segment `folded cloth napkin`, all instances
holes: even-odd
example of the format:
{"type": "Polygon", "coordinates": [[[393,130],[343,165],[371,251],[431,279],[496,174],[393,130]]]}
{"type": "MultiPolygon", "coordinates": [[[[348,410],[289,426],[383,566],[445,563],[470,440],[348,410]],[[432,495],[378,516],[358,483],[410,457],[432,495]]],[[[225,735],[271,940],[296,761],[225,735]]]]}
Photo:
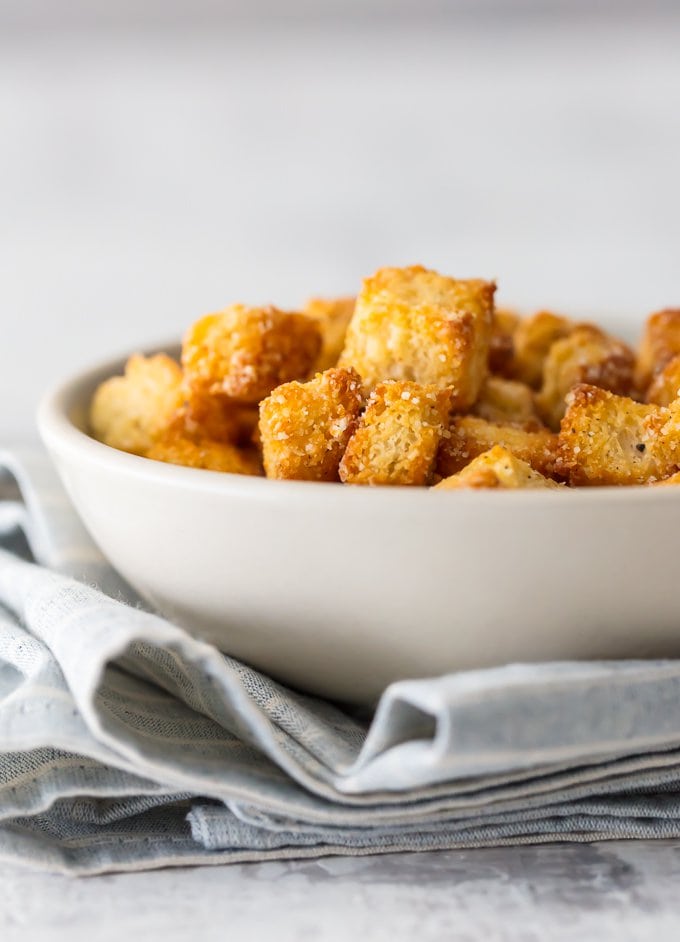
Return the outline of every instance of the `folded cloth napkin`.
{"type": "Polygon", "coordinates": [[[0,455],[0,857],[71,874],[177,865],[508,844],[680,835],[680,661],[519,664],[394,684],[386,690],[370,723],[332,704],[293,691],[189,635],[150,610],[107,564],[80,524],[44,455],[0,455]]]}

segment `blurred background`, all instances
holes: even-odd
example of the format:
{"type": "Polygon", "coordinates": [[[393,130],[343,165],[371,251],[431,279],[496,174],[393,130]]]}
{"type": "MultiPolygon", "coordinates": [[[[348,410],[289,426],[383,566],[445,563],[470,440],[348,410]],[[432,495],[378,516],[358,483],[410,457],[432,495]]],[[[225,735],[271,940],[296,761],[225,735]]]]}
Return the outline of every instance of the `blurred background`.
{"type": "Polygon", "coordinates": [[[634,326],[654,307],[680,303],[680,6],[673,2],[521,2],[482,0],[278,0],[107,0],[0,0],[0,441],[31,437],[34,403],[45,386],[93,360],[178,335],[193,318],[237,300],[294,306],[311,294],[353,292],[364,275],[381,265],[420,262],[457,276],[496,277],[505,303],[617,314],[634,326]]]}

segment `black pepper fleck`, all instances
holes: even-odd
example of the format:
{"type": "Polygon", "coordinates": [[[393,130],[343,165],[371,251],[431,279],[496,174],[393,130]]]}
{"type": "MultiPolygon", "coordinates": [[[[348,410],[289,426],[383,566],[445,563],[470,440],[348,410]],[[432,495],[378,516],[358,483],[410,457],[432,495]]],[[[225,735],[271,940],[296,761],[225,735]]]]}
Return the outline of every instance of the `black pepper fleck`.
{"type": "Polygon", "coordinates": [[[638,451],[638,452],[642,453],[645,451],[646,447],[644,443],[640,443],[635,446],[638,451]]]}

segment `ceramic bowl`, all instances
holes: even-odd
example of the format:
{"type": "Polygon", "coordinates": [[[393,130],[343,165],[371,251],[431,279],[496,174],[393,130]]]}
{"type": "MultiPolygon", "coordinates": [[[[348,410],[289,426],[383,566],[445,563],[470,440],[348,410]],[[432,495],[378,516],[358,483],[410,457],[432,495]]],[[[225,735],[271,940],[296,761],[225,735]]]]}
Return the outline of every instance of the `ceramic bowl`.
{"type": "Polygon", "coordinates": [[[391,680],[517,662],[680,655],[680,590],[678,586],[678,552],[680,548],[680,490],[672,487],[509,492],[347,487],[337,484],[274,481],[173,466],[126,454],[101,444],[88,435],[86,418],[92,391],[101,380],[123,370],[118,359],[74,377],[46,396],[39,410],[39,430],[78,512],[100,549],[127,580],[165,615],[234,656],[300,689],[350,702],[372,703],[391,680]]]}

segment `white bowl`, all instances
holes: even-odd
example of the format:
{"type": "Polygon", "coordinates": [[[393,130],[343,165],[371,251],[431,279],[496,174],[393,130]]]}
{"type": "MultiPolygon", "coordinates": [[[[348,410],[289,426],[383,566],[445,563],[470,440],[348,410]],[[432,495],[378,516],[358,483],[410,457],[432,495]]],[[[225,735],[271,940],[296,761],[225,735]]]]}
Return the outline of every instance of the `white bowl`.
{"type": "Polygon", "coordinates": [[[673,656],[680,653],[680,593],[678,587],[678,550],[680,546],[680,488],[598,488],[559,492],[436,491],[414,488],[363,488],[319,483],[283,482],[177,467],[122,453],[93,440],[85,431],[89,399],[99,381],[122,370],[123,360],[115,360],[72,379],[45,397],[39,411],[39,429],[77,510],[101,550],[138,591],[172,619],[233,655],[292,685],[322,695],[360,703],[372,702],[390,681],[517,661],[673,656]]]}

